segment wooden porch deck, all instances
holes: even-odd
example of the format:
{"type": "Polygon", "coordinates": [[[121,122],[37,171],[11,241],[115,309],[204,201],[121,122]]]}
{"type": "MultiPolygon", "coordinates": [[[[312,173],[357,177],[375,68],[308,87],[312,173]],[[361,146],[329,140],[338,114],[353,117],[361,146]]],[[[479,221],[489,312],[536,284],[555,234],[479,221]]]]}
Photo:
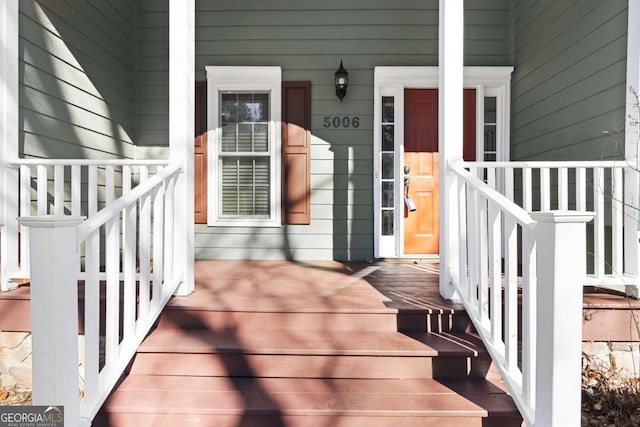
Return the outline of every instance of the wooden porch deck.
{"type": "MultiPolygon", "coordinates": [[[[477,338],[462,305],[439,297],[439,263],[434,261],[369,263],[205,260],[196,262],[196,291],[188,297],[174,297],[132,362],[129,370],[96,419],[95,426],[205,425],[214,426],[384,426],[399,423],[406,426],[452,425],[461,426],[520,426],[520,420],[499,376],[493,371],[481,342],[477,338]]],[[[584,339],[637,341],[637,329],[628,327],[637,319],[640,302],[615,293],[585,288],[584,339]]],[[[0,295],[0,331],[29,330],[29,285],[0,295]]]]}
{"type": "MultiPolygon", "coordinates": [[[[269,286],[272,297],[259,303],[277,305],[295,304],[329,308],[344,304],[344,308],[369,307],[372,301],[381,308],[427,309],[437,311],[462,309],[461,304],[441,299],[438,288],[439,266],[438,261],[395,261],[374,263],[329,261],[319,262],[259,261],[237,260],[201,260],[196,262],[196,290],[191,296],[172,300],[170,306],[189,305],[193,304],[203,306],[213,298],[220,304],[232,300],[238,305],[243,298],[247,302],[252,300],[242,293],[252,288],[269,286]],[[363,291],[363,282],[374,288],[363,294],[355,295],[356,289],[363,291]],[[361,280],[361,284],[357,286],[348,286],[361,280]],[[295,295],[295,300],[286,297],[295,295]]],[[[640,341],[638,329],[629,325],[640,324],[640,301],[606,289],[585,286],[584,297],[583,341],[640,341]]],[[[30,331],[29,297],[30,289],[28,281],[23,281],[18,289],[0,293],[0,331],[30,331]]]]}
{"type": "MultiPolygon", "coordinates": [[[[398,321],[409,322],[413,310],[420,319],[426,310],[435,316],[464,310],[462,304],[443,299],[439,292],[439,264],[438,260],[416,261],[389,261],[373,263],[328,261],[322,262],[258,261],[244,260],[202,260],[196,262],[196,290],[191,296],[173,300],[169,306],[194,305],[210,306],[213,298],[218,305],[231,300],[236,307],[243,301],[251,308],[258,302],[251,298],[251,291],[259,291],[259,287],[268,287],[272,297],[260,300],[259,304],[268,304],[273,308],[286,308],[327,309],[339,308],[343,310],[362,308],[370,309],[374,306],[384,309],[391,308],[400,310],[403,314],[398,321]]],[[[640,300],[626,297],[623,293],[596,287],[585,287],[583,299],[583,341],[602,341],[627,342],[640,341],[640,300]]],[[[429,329],[436,326],[426,325],[429,329]]]]}
{"type": "Polygon", "coordinates": [[[436,312],[451,312],[464,309],[461,304],[441,299],[438,288],[439,272],[439,262],[386,262],[376,263],[327,261],[323,262],[253,261],[202,260],[196,262],[196,291],[186,298],[175,298],[168,305],[173,306],[185,305],[220,306],[228,302],[236,309],[243,307],[252,308],[319,310],[326,309],[343,311],[380,309],[429,310],[436,312]],[[252,297],[268,289],[268,297],[257,300],[252,297]]]}

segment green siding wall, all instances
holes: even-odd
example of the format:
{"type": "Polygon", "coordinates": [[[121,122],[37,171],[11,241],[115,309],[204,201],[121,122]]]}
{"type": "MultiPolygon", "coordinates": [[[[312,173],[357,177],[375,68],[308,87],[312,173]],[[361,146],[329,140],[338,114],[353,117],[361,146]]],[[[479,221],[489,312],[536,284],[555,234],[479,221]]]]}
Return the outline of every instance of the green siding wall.
{"type": "Polygon", "coordinates": [[[595,160],[619,157],[622,153],[625,112],[627,1],[623,0],[560,0],[523,0],[516,3],[514,11],[514,46],[515,70],[512,82],[512,135],[511,156],[513,160],[534,159],[563,160],[595,160]]]}
{"type": "Polygon", "coordinates": [[[169,112],[168,99],[169,95],[168,80],[169,58],[168,0],[137,0],[137,49],[138,53],[136,75],[136,146],[168,146],[168,121],[169,112]]]}
{"type": "Polygon", "coordinates": [[[135,44],[135,0],[123,0],[101,2],[81,0],[49,1],[20,0],[20,104],[21,138],[20,154],[27,157],[74,158],[132,157],[135,102],[134,94],[135,44]]]}

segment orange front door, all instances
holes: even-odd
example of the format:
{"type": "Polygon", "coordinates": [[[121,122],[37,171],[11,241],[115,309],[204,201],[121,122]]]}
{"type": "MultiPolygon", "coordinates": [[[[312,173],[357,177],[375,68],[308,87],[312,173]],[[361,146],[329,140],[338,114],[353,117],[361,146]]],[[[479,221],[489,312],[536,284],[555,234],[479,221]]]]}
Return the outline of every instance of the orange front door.
{"type": "MultiPolygon", "coordinates": [[[[439,174],[438,135],[438,91],[434,89],[406,89],[404,110],[405,118],[404,141],[404,163],[405,183],[404,194],[411,198],[415,206],[415,211],[410,211],[406,202],[404,206],[404,254],[409,255],[439,254],[439,174]]],[[[475,90],[467,88],[464,92],[464,160],[475,160],[475,90]]]]}

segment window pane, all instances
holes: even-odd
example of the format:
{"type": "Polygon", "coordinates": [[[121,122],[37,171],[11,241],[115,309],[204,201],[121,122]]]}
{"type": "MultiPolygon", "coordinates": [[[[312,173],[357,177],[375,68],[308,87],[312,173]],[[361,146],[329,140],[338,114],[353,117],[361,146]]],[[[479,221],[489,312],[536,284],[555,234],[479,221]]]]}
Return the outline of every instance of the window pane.
{"type": "Polygon", "coordinates": [[[484,125],[484,148],[485,152],[496,152],[496,125],[484,125]]]}
{"type": "Polygon", "coordinates": [[[254,95],[254,103],[257,105],[260,112],[260,118],[256,118],[255,121],[268,121],[270,116],[269,107],[269,94],[265,93],[259,93],[254,95]]]}
{"type": "Polygon", "coordinates": [[[394,211],[387,210],[382,212],[382,236],[390,236],[394,235],[394,211]]]}
{"type": "Polygon", "coordinates": [[[268,217],[270,212],[270,162],[268,157],[259,157],[254,159],[254,215],[268,217]]]}
{"type": "Polygon", "coordinates": [[[255,190],[255,200],[254,204],[255,210],[254,215],[257,215],[267,217],[269,216],[270,206],[270,196],[268,187],[257,187],[255,190]]]}
{"type": "Polygon", "coordinates": [[[236,139],[237,135],[236,134],[236,125],[234,122],[233,124],[229,124],[221,126],[222,134],[222,146],[221,148],[222,152],[234,152],[237,150],[236,139]]]}
{"type": "Polygon", "coordinates": [[[269,152],[268,133],[268,124],[254,124],[254,152],[269,152]]]}
{"type": "Polygon", "coordinates": [[[237,122],[237,94],[221,94],[221,123],[237,122]]]}
{"type": "Polygon", "coordinates": [[[244,187],[242,186],[238,188],[238,210],[237,214],[243,216],[249,216],[253,215],[253,191],[252,187],[244,187]]]}
{"type": "Polygon", "coordinates": [[[394,182],[382,182],[382,207],[394,207],[394,182]]]}
{"type": "Polygon", "coordinates": [[[252,141],[253,137],[252,132],[252,124],[238,124],[238,145],[237,152],[252,152],[252,141]]]}
{"type": "Polygon", "coordinates": [[[496,123],[496,117],[497,117],[496,113],[497,109],[496,110],[497,98],[495,97],[484,97],[484,119],[485,123],[496,123]]]}
{"type": "Polygon", "coordinates": [[[394,151],[394,125],[382,125],[382,151],[394,151]]]}
{"type": "Polygon", "coordinates": [[[240,94],[238,98],[239,121],[244,122],[268,121],[268,94],[240,94]]]}
{"type": "Polygon", "coordinates": [[[382,123],[394,123],[394,97],[382,97],[382,123]]]}
{"type": "Polygon", "coordinates": [[[394,153],[382,153],[382,179],[394,179],[394,153]]]}
{"type": "Polygon", "coordinates": [[[221,163],[221,192],[222,196],[221,207],[221,215],[226,216],[255,216],[268,217],[270,212],[270,157],[223,157],[221,163]]]}

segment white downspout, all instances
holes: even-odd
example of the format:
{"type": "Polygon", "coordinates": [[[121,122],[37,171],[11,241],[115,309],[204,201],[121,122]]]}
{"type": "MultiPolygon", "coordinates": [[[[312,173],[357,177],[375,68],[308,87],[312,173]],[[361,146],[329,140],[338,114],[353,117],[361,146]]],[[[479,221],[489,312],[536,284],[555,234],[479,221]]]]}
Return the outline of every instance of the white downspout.
{"type": "Polygon", "coordinates": [[[175,192],[175,236],[181,236],[185,238],[178,238],[174,247],[174,271],[182,274],[183,282],[175,294],[180,295],[187,295],[194,291],[194,172],[195,98],[195,0],[170,0],[169,5],[169,133],[170,159],[181,163],[183,172],[177,182],[175,192]]]}
{"type": "Polygon", "coordinates": [[[8,167],[8,163],[18,159],[19,132],[19,32],[18,24],[19,20],[19,0],[0,0],[0,204],[0,290],[5,291],[16,286],[9,281],[10,276],[18,272],[18,204],[19,184],[18,171],[8,167]]]}
{"type": "Polygon", "coordinates": [[[440,177],[440,292],[443,297],[449,299],[456,298],[452,282],[458,280],[459,231],[456,226],[458,205],[458,185],[456,176],[448,171],[448,165],[462,159],[463,147],[463,128],[461,124],[463,115],[463,85],[464,11],[463,0],[440,0],[439,5],[439,133],[440,177]]]}

